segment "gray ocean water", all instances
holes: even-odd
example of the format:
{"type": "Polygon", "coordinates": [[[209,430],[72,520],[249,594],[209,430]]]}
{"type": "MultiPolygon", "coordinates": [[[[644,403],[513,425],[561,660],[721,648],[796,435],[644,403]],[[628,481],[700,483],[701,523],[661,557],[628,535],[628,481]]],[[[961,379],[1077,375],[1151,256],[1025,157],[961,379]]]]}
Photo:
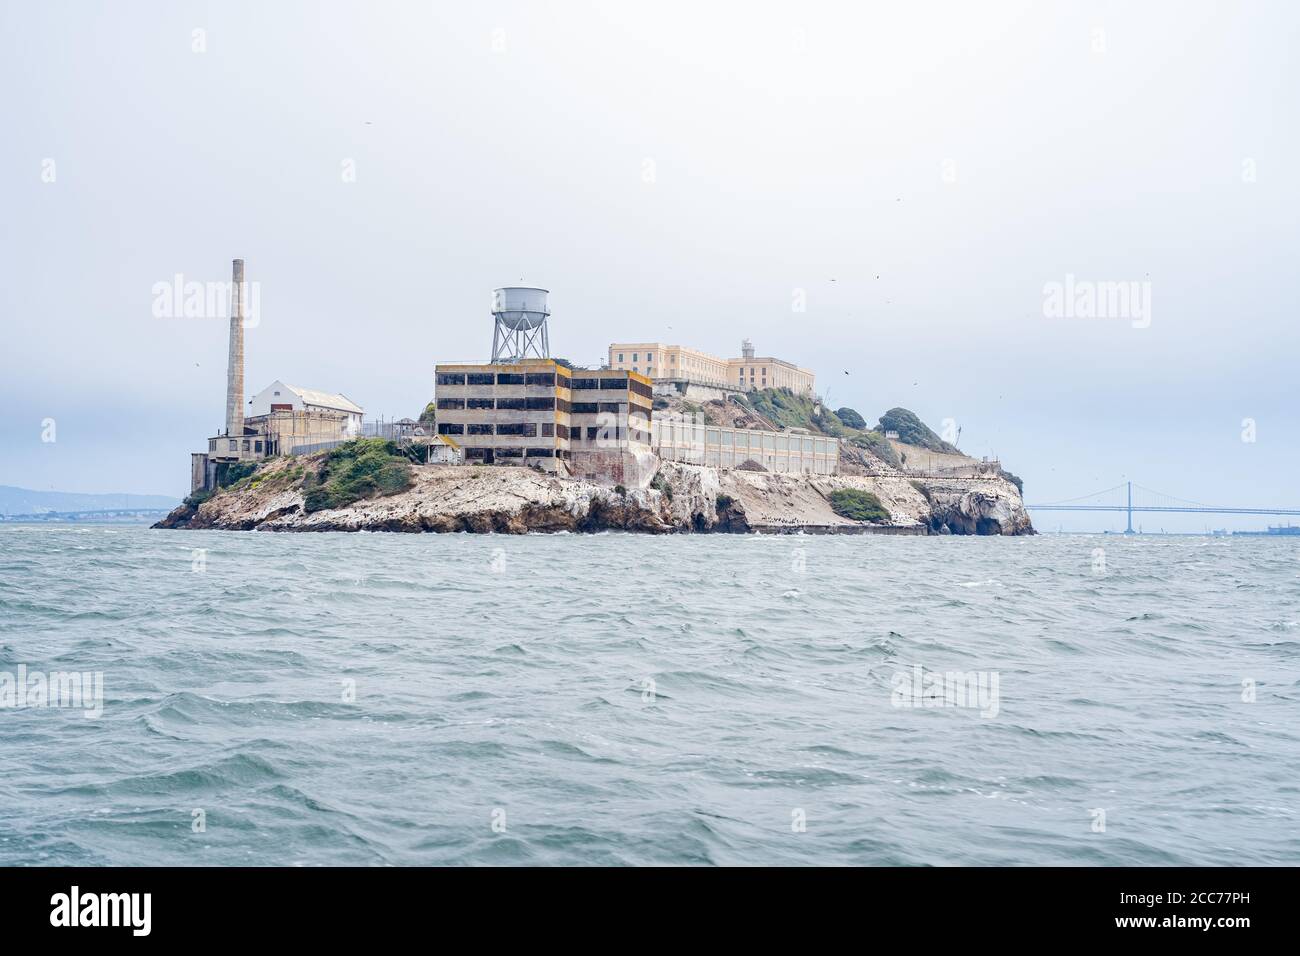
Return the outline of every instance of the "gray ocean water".
{"type": "Polygon", "coordinates": [[[0,708],[0,864],[919,864],[1300,864],[1300,540],[1059,536],[1021,538],[289,535],[10,525],[0,528],[0,672],[102,672],[103,715],[33,704],[0,708]],[[972,673],[997,680],[997,707],[923,706],[897,682],[921,674],[972,673]]]}

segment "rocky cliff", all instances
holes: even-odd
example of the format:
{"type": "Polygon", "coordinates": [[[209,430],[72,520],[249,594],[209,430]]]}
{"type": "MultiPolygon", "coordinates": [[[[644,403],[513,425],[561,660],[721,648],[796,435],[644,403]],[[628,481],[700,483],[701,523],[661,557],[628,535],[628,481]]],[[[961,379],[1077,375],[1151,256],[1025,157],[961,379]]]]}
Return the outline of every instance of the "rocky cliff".
{"type": "Polygon", "coordinates": [[[525,468],[460,466],[412,466],[412,487],[397,494],[358,501],[347,506],[307,512],[302,479],[320,457],[276,459],[262,466],[254,477],[220,490],[205,502],[184,504],[155,527],[201,529],[290,531],[496,532],[501,533],[620,530],[653,533],[692,532],[734,532],[1033,534],[1016,486],[1002,478],[918,480],[899,476],[823,476],[727,471],[665,461],[651,487],[625,490],[573,479],[560,479],[525,468]],[[840,488],[855,488],[875,494],[890,516],[887,522],[867,523],[842,518],[831,507],[829,497],[840,488]]]}

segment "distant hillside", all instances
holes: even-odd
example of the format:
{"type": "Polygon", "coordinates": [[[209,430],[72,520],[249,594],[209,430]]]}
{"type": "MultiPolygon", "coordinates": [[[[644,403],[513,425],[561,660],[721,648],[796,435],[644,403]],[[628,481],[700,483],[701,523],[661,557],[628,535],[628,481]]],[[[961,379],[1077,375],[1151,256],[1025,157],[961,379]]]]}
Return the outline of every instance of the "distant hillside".
{"type": "Polygon", "coordinates": [[[43,491],[0,485],[0,515],[37,514],[48,512],[69,512],[99,510],[152,509],[170,510],[180,503],[178,498],[159,495],[119,494],[84,494],[50,491],[43,491]]]}

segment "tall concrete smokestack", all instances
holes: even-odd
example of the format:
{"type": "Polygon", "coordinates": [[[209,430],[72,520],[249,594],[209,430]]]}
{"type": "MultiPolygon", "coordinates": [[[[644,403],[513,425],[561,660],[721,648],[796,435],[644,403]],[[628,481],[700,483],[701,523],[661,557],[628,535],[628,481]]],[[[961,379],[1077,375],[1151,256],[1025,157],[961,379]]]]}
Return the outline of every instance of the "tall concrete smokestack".
{"type": "Polygon", "coordinates": [[[233,287],[229,339],[226,426],[226,432],[229,437],[242,439],[244,431],[244,325],[246,314],[244,275],[244,260],[236,258],[233,262],[233,287]]]}

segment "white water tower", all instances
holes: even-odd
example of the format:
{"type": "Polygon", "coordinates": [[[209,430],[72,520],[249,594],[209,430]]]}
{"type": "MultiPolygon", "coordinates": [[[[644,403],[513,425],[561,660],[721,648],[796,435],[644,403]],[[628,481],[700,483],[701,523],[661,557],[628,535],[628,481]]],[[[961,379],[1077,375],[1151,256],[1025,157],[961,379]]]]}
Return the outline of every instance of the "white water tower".
{"type": "Polygon", "coordinates": [[[547,319],[550,313],[547,300],[548,290],[529,287],[504,287],[494,290],[492,312],[495,320],[491,363],[495,364],[516,362],[527,357],[550,358],[547,319]]]}

